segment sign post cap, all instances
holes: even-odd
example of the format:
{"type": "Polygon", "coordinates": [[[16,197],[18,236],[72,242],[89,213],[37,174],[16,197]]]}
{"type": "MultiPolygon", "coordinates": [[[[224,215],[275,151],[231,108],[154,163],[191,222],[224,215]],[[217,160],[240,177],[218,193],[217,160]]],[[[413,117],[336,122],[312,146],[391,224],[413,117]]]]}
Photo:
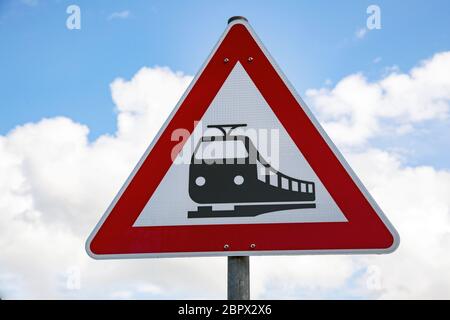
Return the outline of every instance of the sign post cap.
{"type": "Polygon", "coordinates": [[[247,22],[248,22],[248,19],[246,17],[242,16],[233,16],[228,19],[228,24],[229,24],[234,21],[237,20],[243,20],[247,22]]]}
{"type": "MultiPolygon", "coordinates": [[[[255,255],[390,253],[399,246],[399,235],[352,170],[307,106],[296,93],[270,56],[244,17],[230,17],[226,30],[201,69],[145,153],[87,240],[86,252],[96,259],[143,258],[194,256],[220,256],[243,257],[255,255]],[[182,129],[184,145],[172,136],[177,128],[182,129]],[[212,136],[206,128],[214,128],[222,132],[212,136]],[[232,135],[233,130],[244,126],[249,129],[232,135]],[[279,158],[269,158],[274,150],[279,158]],[[223,156],[207,151],[222,151],[223,156]],[[173,193],[177,193],[177,201],[173,201],[173,193]]],[[[248,298],[248,260],[230,258],[230,274],[233,280],[230,292],[240,291],[238,298],[248,298]]]]}

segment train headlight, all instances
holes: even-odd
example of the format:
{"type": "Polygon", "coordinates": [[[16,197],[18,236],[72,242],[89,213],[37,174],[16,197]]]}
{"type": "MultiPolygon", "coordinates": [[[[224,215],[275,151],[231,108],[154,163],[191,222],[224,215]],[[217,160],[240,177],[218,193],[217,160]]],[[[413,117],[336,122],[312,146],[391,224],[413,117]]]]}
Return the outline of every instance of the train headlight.
{"type": "Polygon", "coordinates": [[[201,186],[205,185],[206,181],[206,179],[204,177],[200,176],[196,178],[195,183],[196,185],[201,187],[201,186]]]}
{"type": "Polygon", "coordinates": [[[234,177],[234,183],[237,185],[242,185],[244,181],[244,177],[240,175],[238,175],[234,177]]]}

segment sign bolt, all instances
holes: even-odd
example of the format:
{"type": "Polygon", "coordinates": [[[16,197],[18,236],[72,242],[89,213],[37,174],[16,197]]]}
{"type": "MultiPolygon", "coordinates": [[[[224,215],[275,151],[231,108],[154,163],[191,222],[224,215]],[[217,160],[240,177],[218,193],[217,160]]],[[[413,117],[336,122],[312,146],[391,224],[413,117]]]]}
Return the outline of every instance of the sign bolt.
{"type": "Polygon", "coordinates": [[[255,249],[256,247],[256,245],[255,244],[251,244],[250,247],[251,249],[255,249]]]}
{"type": "Polygon", "coordinates": [[[229,249],[229,245],[227,244],[224,245],[224,250],[228,250],[229,249]]]}
{"type": "Polygon", "coordinates": [[[249,58],[248,56],[248,62],[252,62],[254,59],[254,58],[250,56],[249,58]]]}
{"type": "Polygon", "coordinates": [[[228,63],[229,62],[229,58],[224,58],[224,63],[228,63]]]}

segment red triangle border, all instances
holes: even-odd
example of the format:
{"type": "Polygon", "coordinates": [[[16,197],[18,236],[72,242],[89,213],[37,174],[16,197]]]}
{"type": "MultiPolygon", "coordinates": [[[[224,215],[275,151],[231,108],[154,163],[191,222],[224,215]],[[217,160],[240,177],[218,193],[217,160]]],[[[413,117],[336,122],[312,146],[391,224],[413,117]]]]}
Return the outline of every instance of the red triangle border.
{"type": "Polygon", "coordinates": [[[294,95],[272,62],[246,22],[241,20],[230,24],[222,40],[199,76],[182,101],[165,128],[141,161],[137,168],[106,213],[88,240],[86,246],[87,251],[93,258],[140,257],[163,256],[266,254],[313,253],[386,253],[395,250],[399,242],[398,234],[362,186],[337,150],[315,120],[311,121],[305,104],[294,95]],[[184,128],[192,134],[196,121],[200,120],[238,60],[240,62],[288,133],[346,217],[349,222],[305,223],[284,223],[164,226],[132,227],[135,221],[172,164],[171,151],[180,141],[171,141],[171,134],[175,129],[184,128]],[[225,243],[230,247],[224,251],[225,243]],[[250,244],[256,244],[252,250],[250,244]],[[230,59],[226,64],[224,58],[230,59]]]}

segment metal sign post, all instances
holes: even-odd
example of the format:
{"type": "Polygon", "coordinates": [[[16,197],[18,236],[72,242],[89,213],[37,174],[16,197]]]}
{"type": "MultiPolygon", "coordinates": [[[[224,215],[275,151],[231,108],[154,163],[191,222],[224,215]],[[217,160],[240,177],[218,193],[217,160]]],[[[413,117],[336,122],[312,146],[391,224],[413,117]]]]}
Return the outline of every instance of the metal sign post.
{"type": "Polygon", "coordinates": [[[250,300],[250,286],[249,263],[249,256],[228,256],[228,300],[250,300]]]}

